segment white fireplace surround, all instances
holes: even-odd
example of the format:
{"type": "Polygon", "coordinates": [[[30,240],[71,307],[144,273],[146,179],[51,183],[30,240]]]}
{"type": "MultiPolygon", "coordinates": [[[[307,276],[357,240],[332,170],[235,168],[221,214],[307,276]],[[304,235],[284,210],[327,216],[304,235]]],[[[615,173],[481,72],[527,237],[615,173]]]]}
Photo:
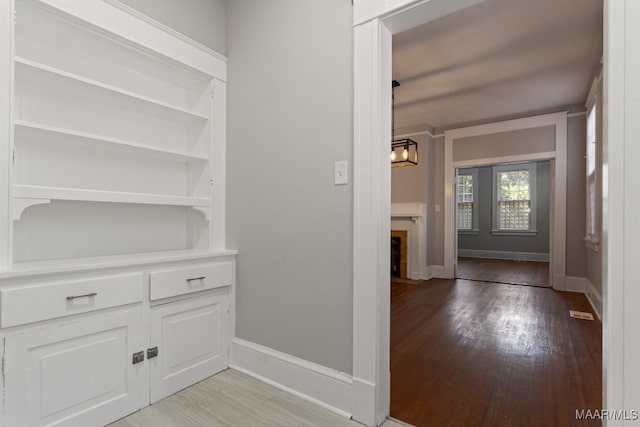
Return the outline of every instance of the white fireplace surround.
{"type": "Polygon", "coordinates": [[[426,227],[426,204],[422,203],[391,203],[391,231],[407,231],[408,242],[407,243],[407,270],[409,278],[413,280],[427,279],[427,265],[426,244],[427,240],[426,227]]]}

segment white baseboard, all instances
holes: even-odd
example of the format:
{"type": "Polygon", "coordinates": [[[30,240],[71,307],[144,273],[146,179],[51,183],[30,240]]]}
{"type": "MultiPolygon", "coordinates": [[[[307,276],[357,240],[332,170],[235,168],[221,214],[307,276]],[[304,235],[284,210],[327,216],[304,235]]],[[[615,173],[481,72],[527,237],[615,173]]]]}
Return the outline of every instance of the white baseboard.
{"type": "Polygon", "coordinates": [[[430,265],[432,266],[427,266],[427,275],[428,277],[424,280],[427,280],[433,278],[448,278],[445,274],[445,267],[441,265],[430,265]]]}
{"type": "Polygon", "coordinates": [[[232,343],[232,368],[332,411],[346,418],[350,418],[352,409],[352,390],[353,378],[349,375],[251,342],[235,337],[232,343]]]}
{"type": "Polygon", "coordinates": [[[588,277],[585,281],[585,293],[589,301],[599,320],[603,320],[601,315],[602,311],[602,297],[600,293],[596,290],[595,286],[591,283],[588,277]]]}
{"type": "Polygon", "coordinates": [[[487,250],[462,249],[458,249],[458,256],[461,257],[478,258],[499,259],[523,261],[528,261],[549,262],[549,253],[518,252],[487,250]]]}
{"type": "Polygon", "coordinates": [[[433,278],[430,266],[426,266],[424,272],[424,274],[421,278],[420,276],[420,280],[429,280],[432,278],[433,278]]]}
{"type": "Polygon", "coordinates": [[[375,418],[375,409],[376,394],[375,385],[368,381],[353,376],[353,387],[352,391],[353,401],[353,408],[352,415],[353,419],[367,426],[377,425],[375,418]]]}
{"type": "Polygon", "coordinates": [[[565,276],[563,285],[562,289],[556,289],[561,291],[574,292],[585,293],[586,285],[586,279],[583,277],[565,276]]]}

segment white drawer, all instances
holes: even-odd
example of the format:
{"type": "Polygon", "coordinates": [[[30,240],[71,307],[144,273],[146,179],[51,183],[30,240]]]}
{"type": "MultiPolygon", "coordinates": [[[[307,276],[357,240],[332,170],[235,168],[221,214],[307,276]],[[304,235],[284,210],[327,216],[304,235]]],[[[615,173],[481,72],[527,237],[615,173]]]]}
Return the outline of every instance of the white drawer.
{"type": "Polygon", "coordinates": [[[232,285],[233,275],[233,262],[220,262],[212,264],[199,265],[156,271],[150,273],[150,299],[155,300],[210,289],[232,285]]]}
{"type": "Polygon", "coordinates": [[[143,273],[126,274],[74,280],[45,283],[0,289],[0,327],[8,327],[55,318],[112,307],[138,302],[142,302],[143,273]]]}

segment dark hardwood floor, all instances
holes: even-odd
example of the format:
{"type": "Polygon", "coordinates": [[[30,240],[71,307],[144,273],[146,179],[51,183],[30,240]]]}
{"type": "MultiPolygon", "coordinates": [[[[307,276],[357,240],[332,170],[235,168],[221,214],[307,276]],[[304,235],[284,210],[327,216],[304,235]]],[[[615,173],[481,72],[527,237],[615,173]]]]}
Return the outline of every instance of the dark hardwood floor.
{"type": "Polygon", "coordinates": [[[593,312],[583,294],[557,292],[549,288],[510,285],[462,280],[433,279],[418,285],[391,283],[391,417],[419,426],[600,426],[598,421],[576,421],[576,409],[601,409],[602,380],[601,363],[601,322],[569,318],[569,309],[593,312]]]}
{"type": "Polygon", "coordinates": [[[458,257],[458,267],[456,271],[456,277],[462,279],[535,286],[549,286],[549,263],[491,259],[470,258],[458,257]]]}

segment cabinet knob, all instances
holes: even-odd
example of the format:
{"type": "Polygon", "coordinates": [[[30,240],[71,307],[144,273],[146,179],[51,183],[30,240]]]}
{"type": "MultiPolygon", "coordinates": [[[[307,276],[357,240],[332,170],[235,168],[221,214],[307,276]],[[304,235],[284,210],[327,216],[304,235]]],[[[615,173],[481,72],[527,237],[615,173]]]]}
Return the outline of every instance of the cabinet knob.
{"type": "Polygon", "coordinates": [[[136,364],[140,363],[144,361],[144,351],[140,351],[132,354],[132,364],[136,364]]]}
{"type": "Polygon", "coordinates": [[[148,349],[147,350],[147,359],[151,359],[157,357],[158,355],[158,347],[156,346],[148,349]]]}

